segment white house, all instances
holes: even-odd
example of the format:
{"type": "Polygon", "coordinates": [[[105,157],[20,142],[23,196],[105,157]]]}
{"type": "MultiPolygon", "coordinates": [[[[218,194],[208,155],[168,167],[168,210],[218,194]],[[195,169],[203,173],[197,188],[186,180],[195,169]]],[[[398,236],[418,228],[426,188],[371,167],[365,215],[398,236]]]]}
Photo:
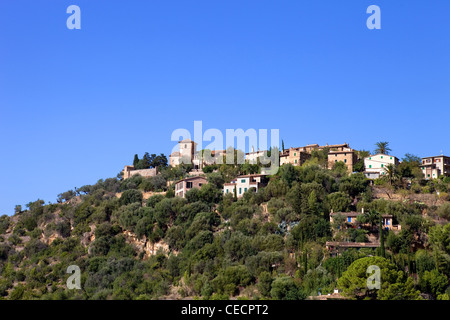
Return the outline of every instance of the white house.
{"type": "Polygon", "coordinates": [[[245,154],[245,160],[249,160],[247,161],[251,164],[257,164],[258,158],[263,157],[264,157],[267,155],[267,151],[260,151],[259,149],[256,151],[254,151],[254,147],[252,147],[251,152],[245,154]]]}
{"type": "Polygon", "coordinates": [[[387,165],[392,164],[396,167],[399,163],[398,158],[394,156],[385,154],[377,154],[364,158],[365,172],[364,172],[366,177],[372,179],[378,178],[386,173],[385,169],[387,165]]]}
{"type": "Polygon", "coordinates": [[[242,175],[233,180],[229,183],[225,183],[224,186],[223,193],[226,194],[230,193],[234,195],[236,189],[236,194],[238,198],[244,196],[242,195],[251,188],[255,188],[256,193],[259,188],[263,187],[263,186],[267,185],[267,176],[260,174],[254,174],[250,175],[242,175]]]}

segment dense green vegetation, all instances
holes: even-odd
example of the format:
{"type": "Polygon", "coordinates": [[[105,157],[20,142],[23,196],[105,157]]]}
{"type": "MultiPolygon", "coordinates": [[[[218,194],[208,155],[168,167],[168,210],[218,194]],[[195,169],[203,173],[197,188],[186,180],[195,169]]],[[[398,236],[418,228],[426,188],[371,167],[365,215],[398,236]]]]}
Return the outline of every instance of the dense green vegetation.
{"type": "Polygon", "coordinates": [[[376,187],[388,190],[391,194],[414,195],[430,194],[436,196],[436,204],[430,205],[420,202],[387,199],[374,199],[372,187],[362,173],[347,174],[344,163],[337,163],[331,170],[323,168],[324,155],[318,151],[302,166],[283,165],[265,188],[256,193],[251,189],[239,200],[232,194],[222,195],[223,184],[240,174],[259,172],[259,165],[211,165],[204,169],[209,183],[188,192],[185,199],[174,197],[174,192],[166,183],[187,176],[192,167],[188,165],[170,168],[163,156],[135,157],[136,167],[158,166],[161,174],[148,179],[137,175],[125,180],[111,178],[62,193],[55,204],[46,204],[41,200],[29,203],[26,210],[17,206],[15,216],[0,216],[0,297],[10,299],[146,299],[194,297],[206,299],[304,299],[309,296],[331,293],[337,287],[350,299],[449,299],[448,279],[450,275],[450,203],[446,202],[450,188],[449,178],[425,182],[417,173],[414,156],[397,168],[390,177],[375,182],[376,187]],[[379,233],[379,213],[394,215],[394,221],[402,226],[399,232],[383,231],[384,249],[347,249],[337,256],[331,256],[324,247],[327,240],[366,242],[369,232],[379,233]],[[345,221],[336,218],[332,226],[329,221],[329,212],[360,211],[363,206],[366,213],[360,222],[370,224],[370,229],[345,229],[345,221]],[[374,291],[364,289],[367,265],[378,264],[382,270],[382,289],[374,291]],[[82,269],[81,290],[67,290],[68,265],[77,265],[82,269]],[[143,192],[156,192],[144,201],[143,192]],[[161,249],[149,252],[160,244],[169,250],[161,249]]]}

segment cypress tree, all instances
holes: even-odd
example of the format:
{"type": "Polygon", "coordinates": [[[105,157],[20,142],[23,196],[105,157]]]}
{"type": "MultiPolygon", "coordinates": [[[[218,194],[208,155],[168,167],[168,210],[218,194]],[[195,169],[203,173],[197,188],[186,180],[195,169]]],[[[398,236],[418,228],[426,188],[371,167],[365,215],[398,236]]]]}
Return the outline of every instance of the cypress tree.
{"type": "Polygon", "coordinates": [[[136,167],[139,162],[139,158],[137,154],[134,155],[133,166],[136,167]]]}
{"type": "Polygon", "coordinates": [[[379,232],[380,250],[380,256],[385,257],[384,237],[384,236],[382,224],[382,217],[380,214],[379,228],[379,232]]]}
{"type": "Polygon", "coordinates": [[[307,250],[304,250],[304,274],[306,274],[308,270],[308,263],[307,254],[307,250]]]}

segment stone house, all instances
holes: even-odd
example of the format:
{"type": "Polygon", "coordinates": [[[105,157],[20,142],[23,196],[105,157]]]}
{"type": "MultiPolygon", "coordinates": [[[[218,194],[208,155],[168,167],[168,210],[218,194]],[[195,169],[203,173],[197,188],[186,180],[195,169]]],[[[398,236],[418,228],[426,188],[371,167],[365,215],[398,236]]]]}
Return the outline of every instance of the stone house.
{"type": "Polygon", "coordinates": [[[157,168],[153,168],[136,170],[134,168],[136,167],[127,165],[127,166],[124,167],[123,174],[123,179],[127,179],[134,175],[139,174],[144,177],[152,177],[157,175],[159,173],[158,172],[157,168]]]}
{"type": "MultiPolygon", "coordinates": [[[[330,223],[333,223],[334,219],[337,215],[341,215],[345,217],[345,221],[348,225],[352,227],[357,225],[357,217],[364,214],[364,210],[363,208],[361,212],[354,212],[356,211],[348,212],[331,212],[330,215],[330,223]]],[[[402,226],[398,225],[394,226],[393,223],[393,216],[389,214],[383,214],[381,215],[382,219],[382,224],[386,230],[400,230],[402,226]]]]}
{"type": "Polygon", "coordinates": [[[200,189],[202,185],[207,184],[208,182],[206,178],[202,176],[193,176],[195,177],[190,177],[180,180],[175,183],[175,196],[184,198],[187,191],[188,191],[195,188],[196,189],[200,189]]]}
{"type": "Polygon", "coordinates": [[[335,163],[340,162],[344,162],[347,167],[348,171],[348,172],[352,173],[354,170],[354,166],[358,160],[357,154],[356,154],[355,150],[354,150],[350,148],[344,148],[341,150],[330,150],[328,154],[328,168],[330,169],[333,167],[335,163]]]}

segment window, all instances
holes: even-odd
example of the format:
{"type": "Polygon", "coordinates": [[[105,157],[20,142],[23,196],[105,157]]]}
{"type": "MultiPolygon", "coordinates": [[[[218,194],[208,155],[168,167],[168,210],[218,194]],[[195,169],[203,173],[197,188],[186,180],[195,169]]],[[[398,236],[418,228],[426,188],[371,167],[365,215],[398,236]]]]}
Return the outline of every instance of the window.
{"type": "Polygon", "coordinates": [[[381,164],[381,168],[385,167],[384,166],[384,164],[381,164]]]}
{"type": "Polygon", "coordinates": [[[351,223],[351,217],[347,217],[347,222],[351,223]]]}
{"type": "Polygon", "coordinates": [[[337,160],[335,160],[335,163],[337,163],[337,160]]]}
{"type": "Polygon", "coordinates": [[[369,165],[369,168],[372,168],[372,165],[369,165]]]}
{"type": "Polygon", "coordinates": [[[185,143],[184,148],[187,148],[187,144],[186,145],[185,143]]]}
{"type": "Polygon", "coordinates": [[[345,153],[344,156],[347,156],[347,153],[345,153]]]}
{"type": "Polygon", "coordinates": [[[297,164],[297,158],[295,161],[295,164],[297,164]]]}
{"type": "Polygon", "coordinates": [[[344,163],[347,163],[347,159],[344,159],[344,163]]]}
{"type": "Polygon", "coordinates": [[[335,154],[335,157],[337,157],[337,154],[335,154]]]}
{"type": "Polygon", "coordinates": [[[369,160],[371,160],[371,157],[369,157],[369,160]]]}
{"type": "Polygon", "coordinates": [[[226,193],[229,193],[229,189],[226,189],[226,193]]]}
{"type": "Polygon", "coordinates": [[[427,174],[427,177],[430,177],[430,174],[427,174]]]}
{"type": "Polygon", "coordinates": [[[241,183],[245,183],[247,181],[245,179],[241,179],[241,183]]]}
{"type": "Polygon", "coordinates": [[[386,219],[386,224],[389,225],[390,225],[390,220],[388,219],[386,219]]]}
{"type": "Polygon", "coordinates": [[[294,156],[296,156],[296,153],[294,153],[294,156]]]}
{"type": "Polygon", "coordinates": [[[243,193],[242,192],[242,188],[239,188],[239,194],[243,193]]]}
{"type": "Polygon", "coordinates": [[[381,159],[383,159],[383,156],[381,156],[381,159]]]}
{"type": "Polygon", "coordinates": [[[247,188],[244,188],[244,192],[247,192],[247,188]]]}
{"type": "Polygon", "coordinates": [[[186,182],[186,188],[189,188],[187,189],[192,188],[193,184],[192,182],[186,182]]]}
{"type": "Polygon", "coordinates": [[[392,160],[392,157],[390,157],[390,160],[392,160]]]}

